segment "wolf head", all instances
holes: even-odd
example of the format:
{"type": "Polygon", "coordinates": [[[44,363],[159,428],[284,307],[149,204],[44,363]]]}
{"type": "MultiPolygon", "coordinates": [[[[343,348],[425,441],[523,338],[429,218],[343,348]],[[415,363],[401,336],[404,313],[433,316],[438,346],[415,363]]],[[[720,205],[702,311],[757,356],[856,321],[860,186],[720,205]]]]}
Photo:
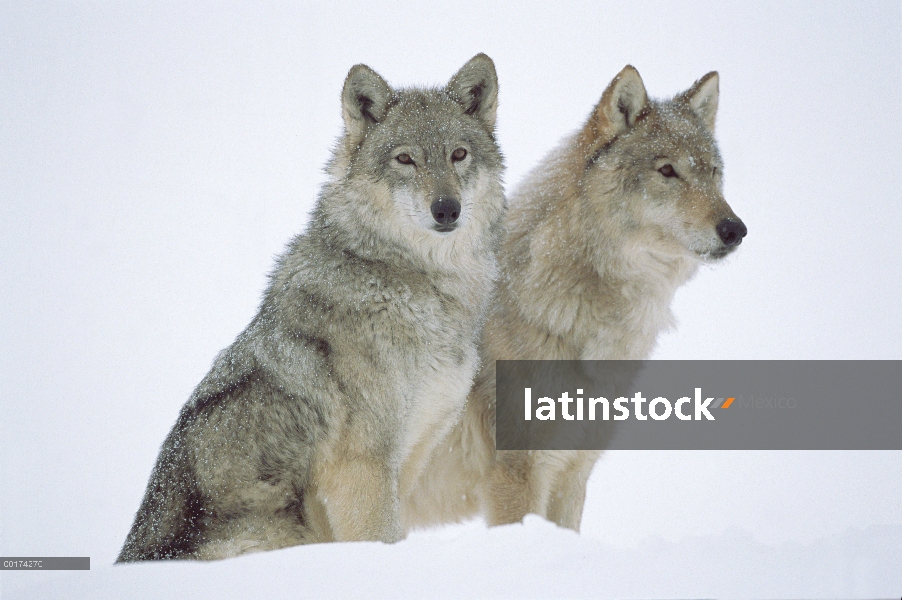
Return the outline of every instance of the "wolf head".
{"type": "Polygon", "coordinates": [[[747,228],[726,202],[723,195],[723,164],[714,139],[715,120],[718,103],[718,73],[710,72],[697,81],[686,91],[667,101],[649,100],[640,74],[631,66],[626,66],[611,82],[578,137],[578,143],[587,158],[587,170],[583,185],[587,187],[588,197],[609,194],[615,185],[618,201],[598,209],[617,212],[623,227],[645,229],[657,249],[663,252],[687,252],[703,260],[722,258],[737,248],[747,233],[747,228]]]}
{"type": "Polygon", "coordinates": [[[393,89],[376,72],[364,65],[356,65],[348,73],[341,96],[345,131],[328,170],[333,177],[332,196],[331,219],[352,227],[364,244],[369,236],[374,244],[395,244],[426,253],[441,261],[441,256],[481,245],[493,236],[502,215],[505,201],[501,186],[502,158],[494,138],[498,88],[494,63],[482,53],[465,64],[442,89],[393,89]]]}

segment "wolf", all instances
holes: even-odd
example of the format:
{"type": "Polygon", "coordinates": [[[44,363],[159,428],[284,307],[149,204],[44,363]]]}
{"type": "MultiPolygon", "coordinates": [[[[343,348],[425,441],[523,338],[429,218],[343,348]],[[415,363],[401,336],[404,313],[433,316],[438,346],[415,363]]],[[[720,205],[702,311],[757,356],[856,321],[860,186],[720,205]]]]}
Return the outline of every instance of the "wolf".
{"type": "Polygon", "coordinates": [[[638,71],[629,64],[612,80],[582,128],[564,140],[510,195],[499,259],[502,274],[481,342],[482,364],[460,423],[451,430],[403,508],[407,528],[458,521],[483,511],[489,525],[513,523],[533,512],[569,529],[579,530],[588,479],[600,451],[496,451],[494,443],[496,359],[636,360],[648,358],[660,332],[673,326],[670,304],[677,288],[692,278],[702,263],[717,262],[737,249],[748,230],[726,202],[723,193],[723,165],[714,136],[720,81],[717,72],[707,73],[684,92],[669,100],[650,100],[638,71]]]}
{"type": "Polygon", "coordinates": [[[496,255],[505,201],[501,180],[503,159],[495,139],[498,85],[493,61],[481,53],[465,64],[443,88],[392,89],[372,68],[357,64],[347,75],[341,96],[344,130],[326,170],[328,175],[305,232],[294,238],[276,264],[256,316],[230,347],[220,353],[183,408],[161,449],[142,502],[117,562],[163,559],[214,559],[311,542],[363,540],[397,541],[403,537],[400,502],[462,410],[478,364],[477,346],[497,272],[496,255]]]}

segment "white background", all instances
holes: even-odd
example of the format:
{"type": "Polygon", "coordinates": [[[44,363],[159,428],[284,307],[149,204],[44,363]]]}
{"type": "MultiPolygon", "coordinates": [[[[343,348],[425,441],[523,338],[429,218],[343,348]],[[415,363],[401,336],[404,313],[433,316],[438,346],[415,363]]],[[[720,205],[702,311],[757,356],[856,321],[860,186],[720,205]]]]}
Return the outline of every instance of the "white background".
{"type": "Polygon", "coordinates": [[[424,533],[395,546],[353,544],[300,548],[210,565],[110,567],[132,521],[160,444],[195,384],[254,314],[275,255],[304,227],[341,125],[339,93],[349,67],[364,61],[394,85],[442,84],[474,54],[484,51],[494,59],[500,80],[498,138],[506,157],[508,190],[564,136],[581,125],[613,76],[628,62],[638,68],[652,97],[672,96],[712,69],[722,76],[717,133],[725,163],[725,197],[750,230],[741,250],[724,264],[704,270],[676,295],[677,329],[662,336],[655,359],[902,359],[902,192],[902,10],[899,2],[625,2],[461,3],[211,4],[0,3],[0,534],[3,556],[92,556],[93,572],[41,579],[39,574],[5,572],[0,585],[9,598],[50,593],[30,586],[56,585],[74,595],[148,595],[166,568],[174,596],[188,590],[255,595],[248,581],[321,595],[374,594],[545,595],[899,596],[902,589],[902,536],[902,452],[619,452],[606,455],[591,480],[580,538],[531,518],[525,525],[486,531],[480,523],[424,533]],[[742,565],[743,571],[667,571],[681,560],[742,565]]]}

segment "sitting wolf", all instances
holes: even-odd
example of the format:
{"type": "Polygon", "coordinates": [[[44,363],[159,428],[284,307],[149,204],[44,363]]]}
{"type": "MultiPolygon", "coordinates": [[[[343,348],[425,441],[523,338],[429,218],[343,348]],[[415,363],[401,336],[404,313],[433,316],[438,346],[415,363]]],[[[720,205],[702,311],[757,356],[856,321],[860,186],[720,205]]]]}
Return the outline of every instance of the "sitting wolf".
{"type": "Polygon", "coordinates": [[[513,523],[534,512],[568,528],[579,530],[588,478],[600,451],[495,451],[495,361],[503,359],[592,360],[639,360],[649,357],[659,333],[672,325],[670,306],[675,291],[692,277],[701,263],[721,259],[737,248],[748,230],[726,202],[722,190],[723,166],[713,134],[718,101],[718,73],[710,72],[677,97],[664,101],[650,100],[638,71],[627,65],[609,85],[585,124],[537,167],[511,196],[498,260],[502,274],[481,344],[482,364],[460,424],[451,431],[414,492],[404,500],[406,527],[457,521],[482,511],[490,524],[513,523]]]}
{"type": "Polygon", "coordinates": [[[188,558],[211,559],[317,541],[374,540],[393,542],[404,537],[399,504],[437,445],[458,419],[478,365],[477,342],[496,275],[495,254],[505,202],[501,184],[502,158],[494,137],[498,86],[493,62],[482,53],[469,61],[443,89],[394,89],[364,64],[351,68],[341,93],[345,131],[328,166],[329,181],[324,185],[306,232],[295,238],[277,262],[257,315],[231,346],[224,350],[188,400],[162,447],[143,500],[118,561],[188,558]]]}

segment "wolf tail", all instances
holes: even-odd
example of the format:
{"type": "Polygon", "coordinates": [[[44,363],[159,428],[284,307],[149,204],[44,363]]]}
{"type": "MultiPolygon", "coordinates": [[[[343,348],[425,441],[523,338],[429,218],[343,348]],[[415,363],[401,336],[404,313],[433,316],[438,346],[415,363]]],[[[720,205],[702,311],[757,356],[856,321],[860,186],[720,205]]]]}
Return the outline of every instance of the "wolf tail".
{"type": "Polygon", "coordinates": [[[188,558],[203,541],[203,532],[209,519],[208,507],[199,491],[191,464],[179,446],[181,422],[176,424],[164,443],[156,465],[151,475],[145,495],[136,515],[134,522],[116,562],[126,562],[188,558]]]}

